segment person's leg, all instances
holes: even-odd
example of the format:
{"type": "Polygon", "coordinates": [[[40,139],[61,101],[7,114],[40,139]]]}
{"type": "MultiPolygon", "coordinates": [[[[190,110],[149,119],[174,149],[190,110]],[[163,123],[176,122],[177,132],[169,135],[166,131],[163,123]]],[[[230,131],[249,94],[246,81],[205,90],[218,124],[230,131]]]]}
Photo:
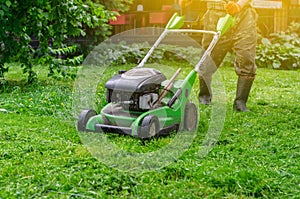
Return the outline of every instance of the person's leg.
{"type": "Polygon", "coordinates": [[[234,101],[233,108],[235,110],[239,112],[250,112],[250,111],[246,105],[249,95],[254,79],[254,75],[253,77],[247,76],[239,76],[238,79],[236,94],[236,97],[234,101]]]}
{"type": "Polygon", "coordinates": [[[235,66],[235,71],[238,76],[236,95],[233,106],[234,110],[243,112],[244,111],[250,111],[246,105],[253,82],[255,77],[256,71],[255,59],[256,51],[257,36],[256,27],[256,20],[257,16],[254,10],[247,8],[238,15],[238,19],[237,24],[238,23],[235,29],[236,33],[234,39],[234,50],[236,54],[236,58],[234,68],[235,66]]]}
{"type": "MultiPolygon", "coordinates": [[[[225,34],[218,42],[212,51],[211,56],[207,58],[202,66],[200,66],[199,82],[200,84],[199,101],[201,104],[210,105],[212,97],[211,86],[212,75],[214,74],[222,62],[228,51],[232,46],[231,34],[225,34]]],[[[204,29],[209,30],[216,31],[217,21],[226,14],[225,11],[217,10],[208,10],[204,16],[203,20],[204,22],[204,29]]],[[[203,36],[202,45],[205,50],[209,45],[212,40],[212,34],[204,34],[203,36]]]]}

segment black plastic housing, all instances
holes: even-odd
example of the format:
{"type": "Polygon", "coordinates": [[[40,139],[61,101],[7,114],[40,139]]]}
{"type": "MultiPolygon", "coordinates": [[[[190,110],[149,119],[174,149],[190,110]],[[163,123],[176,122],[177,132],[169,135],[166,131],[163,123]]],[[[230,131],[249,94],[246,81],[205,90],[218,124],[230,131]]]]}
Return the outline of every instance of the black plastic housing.
{"type": "Polygon", "coordinates": [[[107,81],[105,86],[107,90],[107,95],[106,99],[108,103],[109,102],[121,103],[124,108],[128,108],[130,110],[141,111],[146,109],[144,108],[140,107],[140,100],[144,100],[143,96],[148,93],[147,100],[151,100],[152,94],[156,94],[152,96],[157,96],[162,82],[167,79],[164,74],[157,70],[152,68],[134,68],[124,73],[115,75],[111,79],[107,81]]]}

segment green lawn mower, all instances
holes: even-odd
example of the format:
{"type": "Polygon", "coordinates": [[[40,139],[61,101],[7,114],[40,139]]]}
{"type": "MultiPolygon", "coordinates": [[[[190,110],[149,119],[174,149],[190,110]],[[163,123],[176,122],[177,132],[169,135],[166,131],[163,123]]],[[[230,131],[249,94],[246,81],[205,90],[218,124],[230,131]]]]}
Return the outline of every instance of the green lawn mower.
{"type": "Polygon", "coordinates": [[[127,71],[121,71],[106,82],[105,86],[107,91],[106,98],[107,104],[98,115],[95,110],[89,109],[83,110],[80,115],[78,120],[77,127],[78,131],[95,132],[105,132],[129,135],[143,139],[163,135],[167,135],[173,131],[196,131],[198,124],[198,113],[196,105],[188,100],[200,67],[209,55],[222,34],[234,24],[234,18],[228,15],[220,19],[216,31],[197,30],[187,29],[180,29],[184,22],[184,17],[175,13],[169,21],[164,30],[144,58],[137,67],[127,71]],[[197,33],[214,34],[213,38],[210,44],[193,70],[183,79],[177,80],[176,78],[180,72],[180,67],[170,79],[166,79],[165,75],[158,70],[151,68],[145,68],[144,65],[155,49],[167,34],[172,32],[183,33],[197,33]]]}

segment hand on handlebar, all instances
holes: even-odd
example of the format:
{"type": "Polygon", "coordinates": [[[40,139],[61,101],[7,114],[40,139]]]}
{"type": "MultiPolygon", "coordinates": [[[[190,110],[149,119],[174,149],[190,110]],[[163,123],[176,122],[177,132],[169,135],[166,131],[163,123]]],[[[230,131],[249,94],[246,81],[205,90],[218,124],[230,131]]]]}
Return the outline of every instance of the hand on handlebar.
{"type": "Polygon", "coordinates": [[[241,9],[240,5],[232,1],[231,1],[226,4],[225,5],[226,12],[231,15],[234,15],[238,13],[238,11],[239,13],[241,9]]]}

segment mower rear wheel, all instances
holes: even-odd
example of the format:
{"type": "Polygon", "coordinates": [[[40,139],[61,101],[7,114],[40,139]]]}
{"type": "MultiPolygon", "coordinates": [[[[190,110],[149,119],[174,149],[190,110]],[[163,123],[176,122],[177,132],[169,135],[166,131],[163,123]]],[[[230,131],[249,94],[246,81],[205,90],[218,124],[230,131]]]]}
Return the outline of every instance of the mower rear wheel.
{"type": "Polygon", "coordinates": [[[193,103],[188,102],[186,105],[185,109],[184,120],[184,129],[188,131],[195,131],[197,127],[198,120],[198,116],[197,109],[196,105],[193,103]]]}
{"type": "Polygon", "coordinates": [[[97,115],[96,111],[95,111],[92,109],[86,109],[82,111],[79,117],[77,124],[77,130],[80,131],[86,131],[86,125],[89,119],[94,116],[97,115]]]}
{"type": "Polygon", "coordinates": [[[159,132],[160,128],[159,121],[157,117],[158,116],[152,115],[147,115],[143,120],[141,126],[141,130],[140,137],[143,138],[150,138],[154,136],[159,132]]]}

